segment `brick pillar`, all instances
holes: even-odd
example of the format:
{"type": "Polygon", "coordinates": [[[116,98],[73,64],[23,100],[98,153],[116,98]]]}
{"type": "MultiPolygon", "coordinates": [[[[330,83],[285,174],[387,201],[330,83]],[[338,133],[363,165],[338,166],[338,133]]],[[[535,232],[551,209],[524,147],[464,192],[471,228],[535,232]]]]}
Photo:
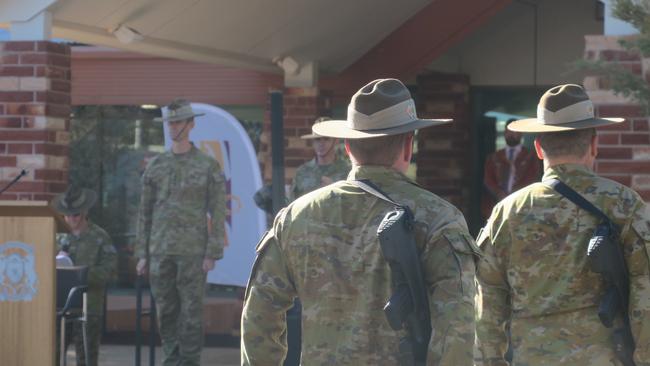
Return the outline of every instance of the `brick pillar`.
{"type": "Polygon", "coordinates": [[[417,95],[416,99],[418,116],[422,118],[454,118],[453,124],[423,129],[418,132],[417,175],[417,180],[419,184],[453,204],[467,215],[470,207],[470,198],[471,154],[470,118],[469,111],[469,81],[467,76],[463,75],[433,73],[419,76],[417,80],[417,95]]]}
{"type": "MultiPolygon", "coordinates": [[[[329,94],[323,92],[316,88],[287,88],[283,90],[284,94],[283,106],[284,110],[285,164],[285,181],[289,185],[295,175],[296,168],[303,163],[313,158],[313,152],[309,140],[300,139],[301,135],[311,133],[311,127],[316,118],[325,115],[329,115],[331,107],[329,94]]],[[[264,181],[270,183],[272,175],[271,142],[270,97],[266,109],[260,149],[258,156],[263,174],[264,181]]]]}
{"type": "Polygon", "coordinates": [[[0,43],[0,185],[4,186],[24,168],[29,173],[4,194],[0,195],[0,199],[18,200],[49,200],[56,194],[66,189],[68,171],[68,129],[70,113],[70,49],[67,45],[44,41],[14,41],[0,43]]]}
{"type": "MultiPolygon", "coordinates": [[[[623,117],[627,120],[620,124],[599,128],[599,153],[596,164],[596,173],[631,187],[639,193],[646,201],[650,201],[650,134],[649,117],[643,108],[630,99],[615,95],[610,89],[610,84],[606,77],[598,76],[587,76],[584,81],[585,88],[594,102],[596,114],[601,117],[623,117]]],[[[639,54],[627,53],[619,44],[620,37],[602,36],[587,36],[585,58],[593,60],[600,60],[621,65],[639,75],[643,75],[646,80],[650,80],[650,59],[642,59],[639,54]]]]}

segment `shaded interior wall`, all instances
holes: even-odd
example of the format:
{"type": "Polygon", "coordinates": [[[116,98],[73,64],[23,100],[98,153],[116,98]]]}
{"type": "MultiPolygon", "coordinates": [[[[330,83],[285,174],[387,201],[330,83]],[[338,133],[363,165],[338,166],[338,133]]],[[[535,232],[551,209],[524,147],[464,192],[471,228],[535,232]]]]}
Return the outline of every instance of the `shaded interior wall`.
{"type": "MultiPolygon", "coordinates": [[[[596,170],[599,174],[622,183],[636,190],[646,201],[650,201],[650,130],[648,113],[642,108],[631,100],[614,94],[610,89],[609,83],[606,77],[598,76],[590,76],[585,78],[584,85],[595,104],[595,113],[601,117],[624,117],[626,121],[620,124],[604,127],[598,129],[599,152],[596,164],[596,170]]],[[[621,37],[595,36],[586,36],[585,58],[597,60],[618,64],[649,80],[650,72],[650,59],[642,58],[639,54],[629,53],[622,49],[618,42],[621,37]]]]}
{"type": "Polygon", "coordinates": [[[570,73],[570,63],[582,57],[585,34],[602,34],[604,23],[597,15],[597,0],[514,0],[478,30],[453,46],[429,66],[429,70],[467,74],[471,78],[473,86],[518,86],[551,85],[569,82],[580,83],[585,74],[570,73]]]}
{"type": "Polygon", "coordinates": [[[469,102],[469,78],[465,75],[433,73],[419,76],[417,82],[416,103],[419,118],[454,118],[453,123],[446,125],[427,128],[418,131],[417,178],[417,182],[424,187],[455,205],[467,216],[470,210],[470,195],[472,167],[471,156],[471,146],[469,102]]]}

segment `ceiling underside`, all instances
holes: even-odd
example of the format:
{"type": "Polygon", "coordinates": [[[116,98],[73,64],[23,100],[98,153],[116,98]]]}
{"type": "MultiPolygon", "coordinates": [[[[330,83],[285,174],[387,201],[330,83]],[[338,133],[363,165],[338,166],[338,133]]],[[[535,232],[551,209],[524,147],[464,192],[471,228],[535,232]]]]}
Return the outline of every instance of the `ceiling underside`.
{"type": "Polygon", "coordinates": [[[274,58],[290,56],[301,63],[316,61],[321,72],[330,74],[340,72],[353,63],[429,3],[427,0],[273,0],[248,0],[244,1],[222,0],[57,0],[47,8],[53,15],[53,36],[90,44],[101,45],[178,58],[276,72],[281,71],[273,62],[274,58]],[[120,43],[111,31],[121,25],[131,27],[143,36],[142,40],[128,44],[120,43]]]}

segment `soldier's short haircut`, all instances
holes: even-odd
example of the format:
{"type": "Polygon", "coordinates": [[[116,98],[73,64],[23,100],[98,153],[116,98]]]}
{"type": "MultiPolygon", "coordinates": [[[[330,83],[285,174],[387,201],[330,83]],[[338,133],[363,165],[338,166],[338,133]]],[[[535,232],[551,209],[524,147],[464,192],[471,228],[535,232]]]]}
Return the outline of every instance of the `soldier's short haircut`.
{"type": "Polygon", "coordinates": [[[592,137],[596,135],[596,131],[593,127],[588,129],[584,129],[568,131],[547,133],[539,134],[537,137],[545,156],[552,159],[555,158],[568,156],[577,157],[583,157],[588,151],[590,147],[592,137]]]}
{"type": "Polygon", "coordinates": [[[414,134],[411,132],[402,134],[363,139],[347,139],[349,145],[350,151],[357,163],[365,165],[375,165],[390,166],[395,162],[402,150],[403,145],[407,138],[414,134]]]}

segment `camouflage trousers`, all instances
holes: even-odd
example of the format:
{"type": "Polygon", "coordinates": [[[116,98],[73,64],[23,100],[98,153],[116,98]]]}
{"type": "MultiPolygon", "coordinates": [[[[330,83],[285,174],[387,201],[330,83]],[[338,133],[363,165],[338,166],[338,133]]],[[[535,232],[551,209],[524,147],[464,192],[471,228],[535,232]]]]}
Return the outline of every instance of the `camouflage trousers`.
{"type": "Polygon", "coordinates": [[[100,342],[102,331],[102,316],[89,315],[87,320],[86,331],[89,361],[88,365],[85,364],[82,327],[80,323],[74,323],[73,330],[73,341],[75,346],[76,356],[76,365],[79,366],[98,366],[98,359],[100,342]]]}
{"type": "MultiPolygon", "coordinates": [[[[89,364],[86,364],[83,342],[83,332],[81,323],[75,322],[66,326],[66,345],[74,342],[76,363],[77,366],[97,366],[103,323],[103,317],[99,311],[95,311],[94,314],[87,315],[86,330],[87,343],[89,360],[89,364]]],[[[56,362],[59,363],[60,351],[57,341],[56,354],[56,362]]],[[[103,291],[102,296],[96,302],[103,305],[103,291]]],[[[91,308],[88,312],[92,313],[91,308]]],[[[57,332],[57,337],[60,335],[57,332]]]]}
{"type": "MultiPolygon", "coordinates": [[[[101,342],[102,332],[102,328],[104,324],[103,312],[104,300],[104,290],[100,292],[88,295],[88,314],[86,316],[86,334],[88,345],[88,360],[89,364],[86,364],[86,359],[84,356],[83,331],[80,323],[76,321],[66,326],[66,345],[69,346],[71,342],[74,343],[76,361],[77,366],[97,366],[99,357],[99,345],[101,342]]],[[[60,339],[58,330],[57,329],[56,361],[58,364],[60,355],[59,344],[60,339]]]]}
{"type": "Polygon", "coordinates": [[[168,256],[152,256],[150,263],[150,280],[152,293],[156,302],[159,330],[162,342],[163,358],[163,366],[199,366],[203,342],[203,318],[202,314],[206,275],[202,268],[203,257],[170,255],[168,256]]]}

